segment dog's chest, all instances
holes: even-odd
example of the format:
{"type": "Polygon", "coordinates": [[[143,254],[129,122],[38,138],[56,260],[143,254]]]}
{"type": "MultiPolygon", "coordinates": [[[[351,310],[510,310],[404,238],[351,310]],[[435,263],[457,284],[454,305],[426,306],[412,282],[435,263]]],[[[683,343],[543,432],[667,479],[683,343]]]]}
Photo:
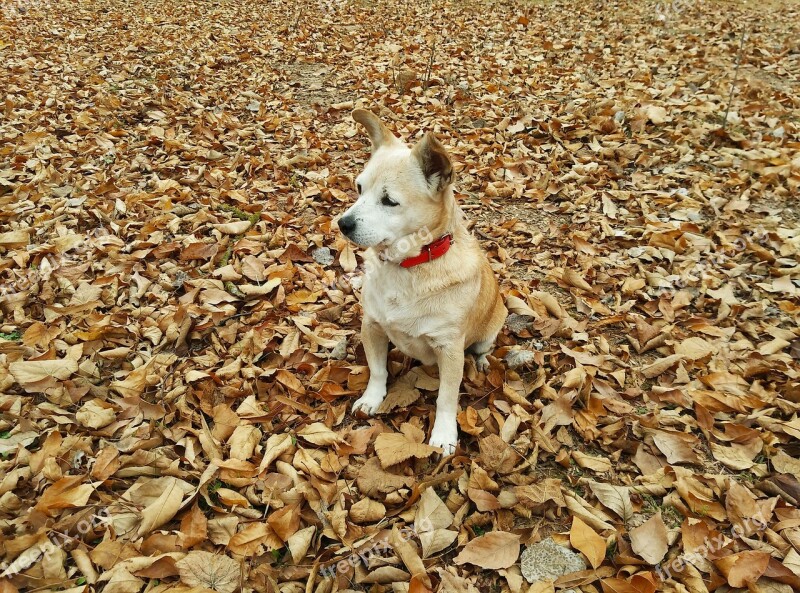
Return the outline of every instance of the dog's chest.
{"type": "Polygon", "coordinates": [[[452,340],[452,334],[457,326],[450,317],[449,312],[437,306],[434,299],[419,295],[413,287],[389,275],[375,274],[365,280],[362,303],[366,314],[380,325],[393,344],[403,352],[428,364],[435,362],[435,348],[452,340]]]}
{"type": "Polygon", "coordinates": [[[381,282],[376,280],[365,284],[363,305],[366,313],[383,327],[387,331],[407,334],[412,337],[421,337],[435,330],[435,325],[427,314],[426,308],[412,291],[406,290],[399,286],[381,282]]]}

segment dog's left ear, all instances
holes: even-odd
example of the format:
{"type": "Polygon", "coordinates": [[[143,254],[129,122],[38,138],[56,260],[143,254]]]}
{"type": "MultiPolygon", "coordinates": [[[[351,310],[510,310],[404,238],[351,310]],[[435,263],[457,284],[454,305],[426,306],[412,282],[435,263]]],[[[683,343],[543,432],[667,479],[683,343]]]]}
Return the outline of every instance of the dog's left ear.
{"type": "Polygon", "coordinates": [[[445,147],[440,143],[432,133],[426,133],[422,140],[412,149],[412,153],[416,158],[425,177],[429,184],[439,191],[443,189],[453,181],[453,170],[450,158],[446,151],[445,147]]]}
{"type": "Polygon", "coordinates": [[[397,143],[398,141],[394,135],[381,121],[373,112],[363,109],[356,109],[351,113],[354,120],[364,126],[370,138],[374,151],[382,146],[397,143]]]}

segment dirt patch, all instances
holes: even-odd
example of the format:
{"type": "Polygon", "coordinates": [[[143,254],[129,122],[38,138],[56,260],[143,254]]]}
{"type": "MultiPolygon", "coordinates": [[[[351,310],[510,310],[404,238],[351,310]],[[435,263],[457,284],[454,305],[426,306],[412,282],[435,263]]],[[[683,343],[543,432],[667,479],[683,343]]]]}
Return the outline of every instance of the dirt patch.
{"type": "Polygon", "coordinates": [[[544,233],[554,227],[558,227],[569,223],[569,217],[565,215],[546,212],[539,204],[520,202],[506,202],[497,208],[486,208],[477,213],[471,214],[471,218],[475,219],[477,228],[499,225],[515,219],[524,224],[530,231],[537,230],[544,233]]]}
{"type": "Polygon", "coordinates": [[[325,64],[313,62],[297,62],[283,65],[282,69],[286,76],[288,84],[293,90],[294,99],[299,103],[311,106],[319,105],[325,106],[346,101],[351,98],[345,90],[338,87],[331,67],[325,64]]]}

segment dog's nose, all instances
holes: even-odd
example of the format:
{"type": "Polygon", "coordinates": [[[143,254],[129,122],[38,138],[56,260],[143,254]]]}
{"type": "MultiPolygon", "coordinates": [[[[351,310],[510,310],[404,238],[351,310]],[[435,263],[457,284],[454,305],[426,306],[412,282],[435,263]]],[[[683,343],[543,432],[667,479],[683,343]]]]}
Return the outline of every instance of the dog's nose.
{"type": "Polygon", "coordinates": [[[338,225],[343,234],[349,236],[354,230],[356,226],[356,221],[353,217],[349,216],[345,216],[339,220],[338,225]]]}

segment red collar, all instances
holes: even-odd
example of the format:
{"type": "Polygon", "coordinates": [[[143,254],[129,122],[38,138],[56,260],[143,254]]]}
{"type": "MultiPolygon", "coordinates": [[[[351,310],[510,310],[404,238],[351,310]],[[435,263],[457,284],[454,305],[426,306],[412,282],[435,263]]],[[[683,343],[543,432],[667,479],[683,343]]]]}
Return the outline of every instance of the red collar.
{"type": "Polygon", "coordinates": [[[405,259],[399,264],[405,268],[409,268],[424,263],[429,262],[442,256],[448,251],[453,243],[453,235],[449,233],[444,235],[432,243],[424,246],[419,255],[405,259]]]}

